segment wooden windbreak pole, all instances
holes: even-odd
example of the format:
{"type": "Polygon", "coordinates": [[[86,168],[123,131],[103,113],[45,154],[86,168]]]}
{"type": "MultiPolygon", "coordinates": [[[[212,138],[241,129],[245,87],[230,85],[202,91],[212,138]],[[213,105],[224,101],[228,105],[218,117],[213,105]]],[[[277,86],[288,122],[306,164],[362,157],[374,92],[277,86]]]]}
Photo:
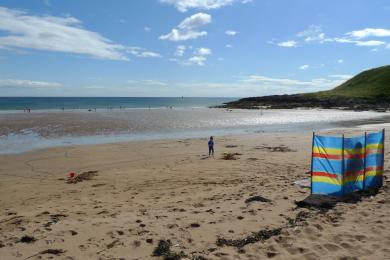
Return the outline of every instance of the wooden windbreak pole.
{"type": "Polygon", "coordinates": [[[313,160],[314,144],[315,133],[313,130],[312,141],[312,146],[311,161],[311,168],[310,175],[311,173],[310,177],[311,185],[310,187],[311,191],[311,195],[313,191],[312,185],[313,187],[313,160]]]}
{"type": "Polygon", "coordinates": [[[383,145],[382,160],[382,164],[384,170],[384,154],[385,140],[385,128],[382,129],[383,139],[383,145]]]}
{"type": "Polygon", "coordinates": [[[345,167],[344,162],[344,133],[342,136],[342,181],[341,185],[342,195],[344,195],[344,179],[345,181],[344,170],[345,167]]]}
{"type": "Polygon", "coordinates": [[[385,128],[382,129],[383,138],[383,142],[382,157],[382,183],[381,183],[383,186],[383,180],[384,176],[383,178],[384,174],[383,176],[384,170],[384,156],[385,140],[385,128]]]}
{"type": "Polygon", "coordinates": [[[366,172],[366,165],[367,149],[367,132],[365,132],[364,151],[364,159],[363,157],[364,163],[363,175],[363,179],[362,186],[363,186],[362,190],[365,190],[365,186],[366,172]]]}

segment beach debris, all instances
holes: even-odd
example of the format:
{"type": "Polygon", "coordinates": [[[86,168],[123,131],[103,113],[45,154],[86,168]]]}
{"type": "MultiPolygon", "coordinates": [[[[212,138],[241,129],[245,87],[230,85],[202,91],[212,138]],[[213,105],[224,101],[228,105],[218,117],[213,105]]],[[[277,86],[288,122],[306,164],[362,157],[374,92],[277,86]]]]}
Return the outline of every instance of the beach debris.
{"type": "Polygon", "coordinates": [[[326,211],[335,207],[337,203],[341,202],[344,203],[350,203],[354,204],[360,202],[362,198],[373,197],[378,193],[379,189],[372,189],[370,190],[366,190],[358,191],[354,193],[350,193],[341,197],[337,197],[333,196],[317,194],[311,194],[303,200],[299,201],[294,201],[297,207],[301,208],[316,209],[322,211],[326,211]]]}
{"type": "Polygon", "coordinates": [[[164,260],[179,260],[182,258],[186,257],[186,255],[181,251],[180,253],[172,252],[170,248],[171,248],[172,244],[170,240],[160,240],[157,246],[154,250],[152,256],[159,257],[163,257],[164,260]]]}
{"type": "Polygon", "coordinates": [[[290,225],[290,227],[295,227],[299,225],[301,223],[305,221],[310,216],[309,212],[305,211],[299,211],[295,217],[296,218],[291,218],[287,217],[288,225],[290,225]]]}
{"type": "Polygon", "coordinates": [[[108,249],[112,248],[120,242],[120,240],[118,239],[116,239],[114,240],[110,243],[106,245],[107,249],[108,249]]]}
{"type": "Polygon", "coordinates": [[[268,146],[262,145],[264,146],[259,146],[255,147],[255,149],[260,150],[266,150],[272,152],[295,152],[297,151],[290,148],[289,147],[284,145],[276,146],[268,146]]]}
{"type": "Polygon", "coordinates": [[[317,209],[324,210],[328,210],[332,208],[336,205],[339,200],[337,197],[323,195],[317,194],[311,194],[303,200],[299,201],[294,201],[297,206],[297,207],[302,208],[317,209]]]}
{"type": "Polygon", "coordinates": [[[294,184],[302,188],[310,188],[311,186],[311,182],[310,178],[306,178],[304,179],[298,180],[294,182],[294,184]]]}
{"type": "Polygon", "coordinates": [[[82,173],[77,175],[77,174],[72,172],[70,173],[69,174],[67,181],[68,184],[72,184],[84,181],[85,180],[91,180],[92,178],[93,177],[97,175],[98,171],[94,170],[95,171],[90,171],[82,172],[82,173]]]}
{"type": "Polygon", "coordinates": [[[262,242],[267,240],[274,236],[280,235],[281,233],[282,228],[275,228],[273,229],[265,229],[251,234],[244,238],[240,239],[227,239],[220,237],[217,239],[216,244],[218,246],[230,246],[239,248],[243,247],[248,244],[256,243],[257,242],[262,241],[262,242]]]}
{"type": "Polygon", "coordinates": [[[235,153],[225,152],[224,153],[222,157],[222,159],[227,160],[237,160],[237,157],[235,156],[243,155],[239,153],[235,153]]]}
{"type": "Polygon", "coordinates": [[[36,241],[36,238],[32,236],[25,235],[21,237],[20,242],[25,243],[31,243],[36,241]]]}
{"type": "Polygon", "coordinates": [[[234,148],[238,147],[238,145],[225,145],[225,148],[234,148]]]}
{"type": "Polygon", "coordinates": [[[250,203],[255,201],[262,202],[271,202],[271,200],[258,195],[257,196],[253,196],[248,198],[248,199],[245,200],[245,203],[250,203]]]}
{"type": "Polygon", "coordinates": [[[47,254],[56,255],[60,255],[66,252],[65,250],[59,249],[46,249],[26,258],[24,259],[29,259],[37,256],[41,254],[47,254]]]}
{"type": "Polygon", "coordinates": [[[270,258],[271,258],[277,255],[277,252],[269,251],[267,253],[267,257],[270,258]]]}
{"type": "Polygon", "coordinates": [[[46,249],[48,250],[44,250],[40,252],[38,253],[40,254],[46,254],[59,255],[65,252],[64,250],[60,249],[46,249]]]}
{"type": "Polygon", "coordinates": [[[49,228],[51,225],[56,223],[60,221],[61,218],[66,217],[68,216],[64,214],[53,214],[51,215],[50,216],[50,221],[43,225],[44,227],[49,228]]]}
{"type": "Polygon", "coordinates": [[[191,223],[190,226],[194,228],[196,228],[200,227],[200,224],[196,223],[191,223]]]}

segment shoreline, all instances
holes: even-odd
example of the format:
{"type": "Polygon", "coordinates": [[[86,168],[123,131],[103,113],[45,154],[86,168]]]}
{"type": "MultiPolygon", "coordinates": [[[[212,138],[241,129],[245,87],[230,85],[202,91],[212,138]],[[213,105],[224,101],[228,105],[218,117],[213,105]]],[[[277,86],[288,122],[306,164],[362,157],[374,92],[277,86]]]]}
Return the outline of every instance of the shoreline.
{"type": "Polygon", "coordinates": [[[0,154],[12,154],[50,147],[70,146],[78,144],[85,144],[114,143],[131,141],[198,138],[211,135],[219,136],[274,132],[290,132],[355,126],[369,122],[374,123],[385,123],[390,122],[390,116],[382,113],[368,112],[348,112],[312,109],[282,110],[269,110],[263,113],[243,110],[231,112],[220,109],[204,109],[180,109],[130,110],[99,112],[58,112],[22,114],[0,114],[0,154]]]}
{"type": "MultiPolygon", "coordinates": [[[[67,259],[110,259],[114,258],[135,259],[163,259],[151,256],[161,240],[171,240],[171,252],[178,254],[182,251],[188,258],[201,256],[207,259],[250,259],[267,258],[280,259],[303,258],[309,259],[351,257],[385,259],[389,256],[390,229],[387,205],[390,201],[390,192],[384,187],[377,196],[365,198],[355,204],[338,204],[335,208],[323,213],[307,209],[297,209],[293,201],[304,199],[310,193],[308,189],[294,185],[295,181],[307,178],[310,165],[311,132],[295,133],[261,133],[238,136],[216,137],[216,158],[207,158],[207,138],[197,139],[146,141],[126,143],[51,148],[17,155],[0,156],[0,230],[0,254],[7,259],[26,258],[35,255],[32,259],[46,256],[41,253],[48,249],[59,250],[59,257],[67,259]],[[260,230],[272,230],[286,225],[280,234],[263,241],[252,243],[242,247],[227,246],[218,243],[218,238],[231,239],[240,239],[260,230]],[[74,184],[66,184],[68,172],[82,173],[87,171],[98,171],[91,179],[74,184]],[[221,160],[224,152],[238,153],[236,160],[221,160]],[[244,202],[254,196],[262,196],[271,202],[244,202]],[[296,226],[288,227],[289,219],[296,219],[297,215],[305,216],[296,226]],[[24,236],[32,237],[34,241],[20,242],[24,236]]],[[[361,129],[344,129],[327,130],[326,134],[337,134],[341,131],[350,134],[362,133],[361,129]]],[[[386,164],[385,175],[389,176],[386,164]]]]}

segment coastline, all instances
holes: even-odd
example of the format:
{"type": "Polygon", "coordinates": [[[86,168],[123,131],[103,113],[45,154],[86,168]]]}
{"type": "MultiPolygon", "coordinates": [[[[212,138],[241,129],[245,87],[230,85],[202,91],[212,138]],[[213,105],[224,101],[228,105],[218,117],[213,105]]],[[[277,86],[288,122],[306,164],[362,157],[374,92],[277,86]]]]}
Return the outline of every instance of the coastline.
{"type": "MultiPolygon", "coordinates": [[[[42,252],[48,249],[57,249],[60,257],[67,259],[110,259],[114,258],[135,259],[156,259],[152,255],[160,240],[170,240],[172,252],[185,254],[188,259],[201,256],[207,259],[254,259],[263,258],[284,259],[352,258],[367,259],[387,259],[390,255],[388,247],[390,219],[387,206],[390,201],[390,193],[387,183],[376,196],[364,198],[355,204],[341,203],[333,209],[323,212],[295,207],[294,200],[301,200],[309,195],[309,189],[297,186],[293,182],[309,177],[311,132],[304,131],[285,133],[259,133],[235,136],[216,137],[216,158],[207,158],[207,139],[162,140],[51,148],[15,155],[0,155],[0,209],[0,229],[0,254],[7,259],[47,257],[42,252]],[[218,238],[240,239],[260,230],[269,230],[287,225],[279,235],[241,247],[223,246],[217,243],[218,238]],[[69,172],[81,173],[86,171],[99,171],[92,179],[68,185],[65,181],[69,172]],[[272,201],[246,203],[245,200],[254,196],[262,196],[272,201]],[[223,152],[238,153],[237,160],[221,160],[223,152]],[[295,227],[288,227],[289,219],[297,219],[298,215],[305,216],[295,227]],[[32,236],[36,241],[21,242],[22,236],[32,236]]],[[[360,128],[341,128],[321,132],[328,134],[338,134],[342,132],[353,135],[365,131],[360,128]]],[[[390,177],[386,165],[385,176],[390,177]]],[[[390,158],[386,152],[386,161],[390,158]]]]}

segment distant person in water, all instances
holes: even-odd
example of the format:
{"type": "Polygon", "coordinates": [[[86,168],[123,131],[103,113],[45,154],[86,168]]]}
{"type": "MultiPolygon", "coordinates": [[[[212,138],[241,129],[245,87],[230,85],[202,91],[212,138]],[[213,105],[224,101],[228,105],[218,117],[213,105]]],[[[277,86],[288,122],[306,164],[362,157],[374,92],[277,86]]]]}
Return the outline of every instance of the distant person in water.
{"type": "Polygon", "coordinates": [[[214,145],[213,136],[211,136],[208,142],[209,152],[209,158],[210,156],[211,154],[214,158],[214,145]]]}

